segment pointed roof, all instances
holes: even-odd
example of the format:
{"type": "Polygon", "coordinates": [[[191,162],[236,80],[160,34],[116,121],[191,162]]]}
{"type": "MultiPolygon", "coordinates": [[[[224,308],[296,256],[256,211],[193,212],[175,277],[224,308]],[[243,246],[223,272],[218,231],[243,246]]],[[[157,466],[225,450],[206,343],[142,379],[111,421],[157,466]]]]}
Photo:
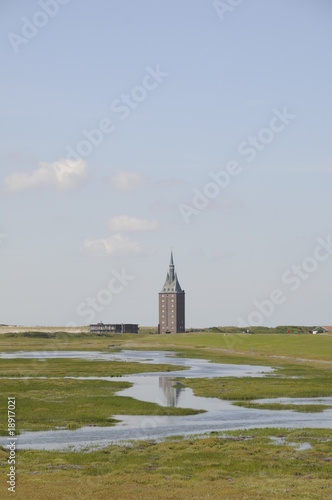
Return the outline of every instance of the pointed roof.
{"type": "Polygon", "coordinates": [[[164,285],[161,291],[163,293],[167,292],[174,293],[179,293],[183,291],[180,285],[177,277],[177,273],[175,273],[175,269],[173,257],[173,251],[171,251],[171,254],[169,268],[164,285]]]}
{"type": "Polygon", "coordinates": [[[170,266],[174,266],[173,255],[173,251],[171,250],[170,265],[170,266]]]}

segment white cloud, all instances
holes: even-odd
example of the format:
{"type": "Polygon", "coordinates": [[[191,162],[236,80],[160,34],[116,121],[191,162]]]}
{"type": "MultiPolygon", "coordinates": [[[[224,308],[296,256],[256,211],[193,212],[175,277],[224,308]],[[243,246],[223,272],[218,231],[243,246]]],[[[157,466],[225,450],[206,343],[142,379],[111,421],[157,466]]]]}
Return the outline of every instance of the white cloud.
{"type": "Polygon", "coordinates": [[[111,218],[108,224],[108,228],[112,231],[117,232],[136,232],[151,231],[155,231],[159,229],[159,222],[155,219],[151,220],[132,217],[125,215],[119,215],[111,218]]]}
{"type": "Polygon", "coordinates": [[[82,160],[76,160],[60,159],[60,160],[52,163],[40,162],[39,167],[29,174],[24,172],[15,172],[5,177],[4,181],[6,189],[10,192],[22,192],[39,186],[52,185],[60,189],[69,189],[75,186],[86,176],[87,170],[86,162],[82,160]]]}
{"type": "Polygon", "coordinates": [[[144,177],[139,173],[124,171],[118,171],[110,180],[110,184],[112,188],[118,191],[124,192],[128,191],[132,191],[142,186],[144,182],[144,177]]]}
{"type": "Polygon", "coordinates": [[[130,240],[128,237],[118,233],[113,235],[108,238],[103,239],[95,240],[86,239],[80,249],[81,253],[91,256],[123,256],[127,257],[138,256],[143,254],[143,249],[140,243],[130,240]]]}

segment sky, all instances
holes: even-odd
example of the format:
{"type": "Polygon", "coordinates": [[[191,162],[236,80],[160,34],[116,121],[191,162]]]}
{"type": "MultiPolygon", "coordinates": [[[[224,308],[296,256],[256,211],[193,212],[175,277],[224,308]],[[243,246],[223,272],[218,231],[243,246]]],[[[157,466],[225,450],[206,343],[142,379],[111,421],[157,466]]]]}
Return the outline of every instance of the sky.
{"type": "Polygon", "coordinates": [[[328,0],[169,0],[165,1],[145,0],[5,0],[0,3],[1,111],[0,134],[0,288],[1,292],[0,323],[19,325],[85,325],[93,322],[128,323],[156,326],[158,322],[158,296],[167,274],[171,247],[180,284],[186,293],[186,327],[225,325],[331,325],[330,285],[332,281],[331,172],[332,3],[328,0]]]}

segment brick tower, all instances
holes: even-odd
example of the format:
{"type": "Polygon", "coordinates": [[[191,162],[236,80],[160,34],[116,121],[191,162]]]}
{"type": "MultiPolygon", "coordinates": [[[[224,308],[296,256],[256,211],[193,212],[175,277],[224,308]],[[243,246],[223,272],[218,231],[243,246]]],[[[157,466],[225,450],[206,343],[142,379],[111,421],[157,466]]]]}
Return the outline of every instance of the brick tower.
{"type": "Polygon", "coordinates": [[[185,332],[185,291],[181,289],[175,270],[173,259],[173,252],[171,252],[170,264],[165,283],[159,295],[159,318],[158,333],[180,333],[185,332]]]}

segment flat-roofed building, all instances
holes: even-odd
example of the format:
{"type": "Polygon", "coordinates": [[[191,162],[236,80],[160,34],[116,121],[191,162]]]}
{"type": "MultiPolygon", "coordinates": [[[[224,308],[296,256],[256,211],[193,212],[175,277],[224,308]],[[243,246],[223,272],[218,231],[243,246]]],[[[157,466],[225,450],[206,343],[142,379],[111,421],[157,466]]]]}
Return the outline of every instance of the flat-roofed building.
{"type": "Polygon", "coordinates": [[[138,324],[105,324],[101,322],[97,324],[91,324],[90,327],[90,332],[93,333],[102,333],[106,332],[123,333],[138,333],[139,329],[139,328],[138,324]]]}

